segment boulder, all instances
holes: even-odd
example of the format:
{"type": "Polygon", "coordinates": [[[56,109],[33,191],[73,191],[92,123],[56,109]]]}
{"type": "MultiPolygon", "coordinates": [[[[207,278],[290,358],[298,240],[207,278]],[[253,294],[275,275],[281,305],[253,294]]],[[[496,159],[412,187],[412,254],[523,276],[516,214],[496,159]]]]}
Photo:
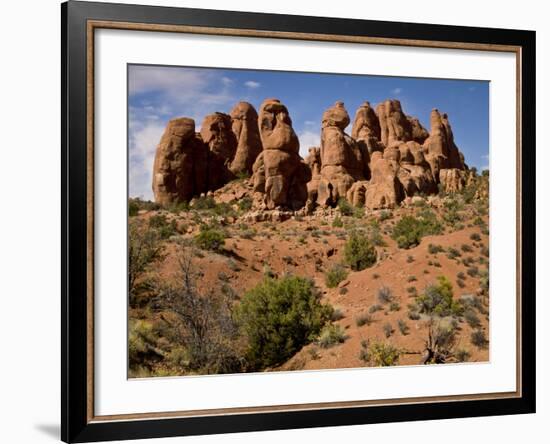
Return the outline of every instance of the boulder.
{"type": "Polygon", "coordinates": [[[236,175],[240,173],[252,174],[252,168],[255,161],[262,150],[262,145],[258,127],[258,116],[256,111],[250,103],[244,102],[240,102],[235,105],[230,114],[232,131],[235,136],[237,143],[236,151],[230,166],[230,171],[236,175]]]}
{"type": "Polygon", "coordinates": [[[202,174],[207,156],[207,149],[199,135],[195,133],[195,123],[193,119],[187,118],[177,118],[169,121],[157,147],[153,168],[153,178],[152,185],[155,201],[163,205],[167,205],[177,202],[187,201],[206,187],[202,174]]]}

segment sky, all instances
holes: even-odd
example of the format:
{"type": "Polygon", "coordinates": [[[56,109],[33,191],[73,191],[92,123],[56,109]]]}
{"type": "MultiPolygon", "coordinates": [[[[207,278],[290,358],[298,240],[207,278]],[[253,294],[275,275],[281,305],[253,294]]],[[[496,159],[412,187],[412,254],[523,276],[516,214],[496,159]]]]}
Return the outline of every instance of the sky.
{"type": "MultiPolygon", "coordinates": [[[[155,150],[167,122],[174,117],[189,117],[194,118],[198,132],[205,116],[217,111],[228,113],[238,101],[248,101],[258,110],[264,98],[278,98],[288,108],[294,129],[300,139],[300,153],[304,158],[310,146],[319,146],[321,117],[324,111],[338,101],[343,101],[353,123],[356,110],[367,99],[373,107],[387,99],[400,99],[404,113],[417,117],[428,132],[430,112],[433,108],[448,113],[456,144],[464,154],[466,163],[481,170],[489,168],[489,81],[435,79],[320,73],[290,72],[141,65],[128,65],[128,138],[129,160],[129,196],[152,200],[151,180],[155,150]]],[[[351,134],[351,123],[346,132],[351,134]]]]}

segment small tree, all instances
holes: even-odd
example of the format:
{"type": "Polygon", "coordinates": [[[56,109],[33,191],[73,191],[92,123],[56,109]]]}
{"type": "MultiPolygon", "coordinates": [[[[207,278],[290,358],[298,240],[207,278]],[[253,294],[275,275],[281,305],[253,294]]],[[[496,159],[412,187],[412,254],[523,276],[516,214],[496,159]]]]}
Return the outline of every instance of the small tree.
{"type": "Polygon", "coordinates": [[[242,330],[248,341],[248,349],[247,356],[252,367],[258,369],[279,364],[285,361],[303,346],[312,341],[318,336],[322,328],[330,319],[332,310],[331,306],[320,304],[320,294],[310,279],[293,276],[288,276],[280,279],[267,278],[261,283],[245,294],[237,310],[237,318],[242,330]]]}
{"type": "Polygon", "coordinates": [[[373,366],[392,366],[397,365],[400,357],[401,353],[397,348],[388,343],[374,341],[369,344],[367,348],[367,352],[365,356],[368,360],[373,366]]]}
{"type": "Polygon", "coordinates": [[[214,228],[208,227],[203,227],[200,232],[195,238],[195,242],[198,247],[205,250],[209,250],[213,251],[218,252],[222,251],[225,241],[226,236],[222,231],[214,228]]]}
{"type": "Polygon", "coordinates": [[[461,315],[463,311],[463,305],[458,301],[453,299],[453,294],[452,285],[448,278],[444,276],[440,276],[437,278],[438,282],[436,285],[430,285],[426,288],[424,293],[416,298],[416,304],[419,312],[431,315],[442,316],[457,315],[461,315]]]}
{"type": "Polygon", "coordinates": [[[224,373],[240,371],[242,366],[240,354],[235,348],[238,330],[233,320],[231,301],[223,292],[211,290],[206,294],[201,294],[196,287],[197,274],[190,256],[182,250],[178,258],[178,270],[175,283],[171,284],[161,283],[158,293],[160,305],[166,310],[174,314],[177,320],[175,334],[185,349],[188,360],[187,366],[189,370],[199,373],[224,373]]]}
{"type": "Polygon", "coordinates": [[[149,268],[151,264],[163,258],[163,247],[160,242],[160,238],[155,230],[146,228],[141,226],[137,223],[129,223],[128,240],[128,288],[131,297],[135,295],[136,289],[136,284],[138,280],[149,268]]]}
{"type": "Polygon", "coordinates": [[[367,236],[357,231],[353,231],[347,241],[344,248],[344,257],[347,264],[355,271],[360,271],[369,267],[375,264],[377,259],[377,253],[375,248],[369,240],[367,236]]]}
{"type": "Polygon", "coordinates": [[[325,274],[325,283],[328,288],[333,288],[337,287],[339,283],[345,279],[348,275],[348,271],[340,264],[336,264],[328,270],[325,274]]]}

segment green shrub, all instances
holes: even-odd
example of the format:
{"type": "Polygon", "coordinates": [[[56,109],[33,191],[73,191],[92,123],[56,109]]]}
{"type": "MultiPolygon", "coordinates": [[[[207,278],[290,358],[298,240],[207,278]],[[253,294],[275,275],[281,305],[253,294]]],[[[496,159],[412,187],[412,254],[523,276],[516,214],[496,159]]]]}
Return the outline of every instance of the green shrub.
{"type": "Polygon", "coordinates": [[[461,250],[464,252],[472,252],[473,250],[473,249],[470,245],[466,244],[462,244],[461,246],[461,250]]]}
{"type": "Polygon", "coordinates": [[[130,200],[128,206],[128,213],[130,217],[136,216],[137,215],[140,208],[137,202],[134,201],[136,200],[130,200]]]}
{"type": "Polygon", "coordinates": [[[481,239],[480,235],[477,233],[473,233],[470,235],[470,239],[474,241],[480,241],[481,239]]]}
{"type": "Polygon", "coordinates": [[[370,267],[376,263],[377,255],[375,247],[372,245],[367,236],[361,233],[355,231],[352,232],[345,245],[344,250],[344,257],[347,264],[355,271],[360,271],[369,267],[370,267]]]}
{"type": "Polygon", "coordinates": [[[440,276],[437,278],[438,282],[436,285],[429,285],[425,290],[424,294],[417,297],[415,301],[419,312],[431,315],[443,316],[456,315],[461,315],[463,311],[463,307],[461,302],[453,299],[452,283],[444,276],[440,276]]]}
{"type": "Polygon", "coordinates": [[[312,341],[318,336],[322,328],[329,320],[333,311],[330,306],[321,304],[320,299],[320,294],[310,279],[293,276],[288,276],[277,280],[268,278],[251,290],[246,293],[236,310],[236,316],[243,332],[248,341],[247,357],[253,368],[259,369],[279,364],[285,361],[303,346],[312,341]]]}
{"type": "Polygon", "coordinates": [[[484,270],[480,272],[480,274],[479,283],[482,290],[485,294],[487,294],[489,290],[489,274],[488,270],[484,270]]]}
{"type": "Polygon", "coordinates": [[[251,209],[253,204],[253,201],[251,197],[247,196],[245,196],[237,202],[238,208],[242,211],[247,211],[251,209]]]}
{"type": "Polygon", "coordinates": [[[336,228],[340,228],[344,226],[342,219],[338,216],[336,216],[333,221],[332,224],[332,226],[336,228]]]}
{"type": "Polygon", "coordinates": [[[160,205],[154,202],[149,201],[145,201],[140,198],[129,198],[128,202],[128,206],[129,216],[134,216],[138,214],[139,210],[151,211],[155,211],[161,209],[160,205]]]}
{"type": "Polygon", "coordinates": [[[479,317],[476,314],[473,310],[470,309],[465,311],[464,316],[465,319],[468,324],[471,328],[479,328],[481,325],[479,317]]]}
{"type": "Polygon", "coordinates": [[[407,278],[407,282],[413,282],[417,281],[417,280],[416,276],[412,275],[407,278]]]}
{"type": "Polygon", "coordinates": [[[431,254],[435,254],[443,252],[444,251],[443,246],[430,243],[428,246],[428,252],[431,254]]]}
{"type": "Polygon", "coordinates": [[[389,310],[392,311],[399,311],[401,310],[401,306],[398,301],[394,301],[390,303],[389,310]]]}
{"type": "Polygon", "coordinates": [[[400,332],[403,336],[405,336],[409,334],[410,329],[405,320],[401,319],[400,318],[397,322],[398,327],[400,332]]]}
{"type": "Polygon", "coordinates": [[[385,323],[383,326],[383,331],[386,337],[387,338],[388,338],[393,334],[394,330],[391,324],[389,323],[385,323]]]}
{"type": "Polygon", "coordinates": [[[450,259],[454,259],[461,256],[461,252],[455,248],[451,247],[448,250],[447,257],[450,259]]]}
{"type": "Polygon", "coordinates": [[[340,211],[343,216],[353,216],[358,218],[362,217],[362,216],[364,212],[362,209],[355,207],[349,203],[346,199],[342,198],[341,197],[338,201],[337,207],[338,207],[340,211]]]}
{"type": "Polygon", "coordinates": [[[352,216],[354,213],[354,208],[346,199],[342,198],[341,197],[338,201],[337,206],[340,210],[341,214],[345,216],[352,216]]]}
{"type": "Polygon", "coordinates": [[[368,310],[370,314],[377,312],[375,311],[380,311],[384,308],[380,305],[378,304],[374,304],[370,306],[368,310]]]}
{"type": "Polygon", "coordinates": [[[339,325],[333,324],[325,326],[321,332],[319,339],[319,346],[323,348],[329,348],[339,344],[345,342],[346,336],[344,329],[339,325]]]}
{"type": "Polygon", "coordinates": [[[155,347],[157,339],[153,331],[153,327],[151,323],[143,320],[130,320],[128,332],[128,357],[130,367],[136,367],[148,360],[148,355],[155,354],[155,347]]]}
{"type": "Polygon", "coordinates": [[[487,348],[488,344],[488,341],[483,330],[479,329],[472,332],[471,337],[471,343],[477,347],[482,349],[487,348]]]}
{"type": "Polygon", "coordinates": [[[390,344],[376,341],[374,341],[368,345],[368,357],[370,362],[375,366],[390,366],[397,365],[401,352],[396,348],[390,344]]]}
{"type": "Polygon", "coordinates": [[[356,317],[356,324],[359,328],[365,325],[370,325],[373,321],[372,315],[368,313],[363,313],[356,317]]]}
{"type": "Polygon", "coordinates": [[[155,215],[149,218],[149,227],[157,231],[161,239],[167,239],[177,233],[176,226],[176,222],[177,221],[173,220],[169,223],[165,215],[159,214],[161,215],[155,215]]]}
{"type": "Polygon", "coordinates": [[[206,210],[213,209],[216,207],[216,203],[213,197],[209,196],[208,197],[204,196],[200,196],[202,197],[195,198],[193,201],[193,206],[192,204],[193,209],[200,210],[206,210]]]}
{"type": "Polygon", "coordinates": [[[337,287],[339,283],[346,279],[348,272],[341,264],[335,265],[325,273],[325,283],[328,288],[333,288],[337,287]]]}
{"type": "Polygon", "coordinates": [[[344,318],[345,316],[343,310],[340,308],[337,307],[333,308],[330,318],[331,323],[332,322],[335,322],[344,318]]]}
{"type": "Polygon", "coordinates": [[[377,294],[378,301],[382,304],[386,304],[391,302],[394,300],[394,296],[391,289],[387,286],[383,286],[378,289],[377,294]]]}
{"type": "Polygon", "coordinates": [[[130,295],[130,301],[132,304],[139,286],[138,282],[150,268],[152,264],[163,259],[164,255],[164,250],[159,235],[156,230],[144,228],[144,227],[134,223],[130,223],[128,231],[128,287],[130,295]]]}
{"type": "Polygon", "coordinates": [[[404,216],[394,226],[391,237],[397,242],[399,248],[408,249],[418,245],[424,235],[440,234],[442,230],[442,227],[435,214],[429,210],[425,210],[420,213],[418,218],[411,216],[404,216]]]}
{"type": "Polygon", "coordinates": [[[459,349],[455,352],[455,356],[458,362],[467,362],[469,359],[471,355],[466,349],[459,349]]]}
{"type": "Polygon", "coordinates": [[[214,228],[206,227],[201,229],[200,233],[195,237],[195,242],[198,247],[205,250],[209,250],[213,251],[218,252],[222,251],[225,241],[226,236],[224,232],[214,228]]]}
{"type": "Polygon", "coordinates": [[[472,277],[475,277],[479,275],[479,270],[477,266],[472,266],[467,269],[467,274],[472,277]]]}

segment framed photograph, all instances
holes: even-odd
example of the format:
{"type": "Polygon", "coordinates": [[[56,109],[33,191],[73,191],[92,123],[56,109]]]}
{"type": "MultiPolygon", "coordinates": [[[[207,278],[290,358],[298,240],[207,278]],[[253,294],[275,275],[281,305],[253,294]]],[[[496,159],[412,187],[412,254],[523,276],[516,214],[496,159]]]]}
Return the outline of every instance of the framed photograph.
{"type": "Polygon", "coordinates": [[[535,412],[535,32],[525,31],[69,1],[62,5],[62,440],[81,442],[527,413],[535,412]]]}

